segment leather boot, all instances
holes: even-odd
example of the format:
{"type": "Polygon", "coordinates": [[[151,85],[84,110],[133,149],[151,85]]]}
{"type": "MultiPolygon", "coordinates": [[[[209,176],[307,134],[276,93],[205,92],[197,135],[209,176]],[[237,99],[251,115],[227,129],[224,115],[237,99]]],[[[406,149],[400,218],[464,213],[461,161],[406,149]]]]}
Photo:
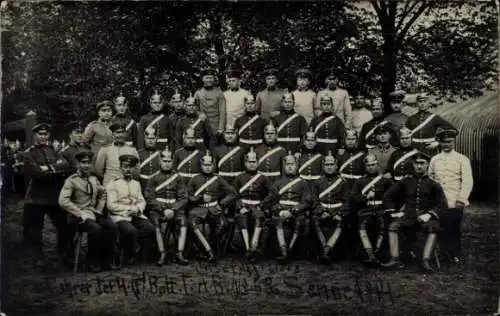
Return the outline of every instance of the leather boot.
{"type": "Polygon", "coordinates": [[[186,259],[184,257],[182,252],[178,252],[176,256],[176,262],[180,265],[188,265],[189,263],[190,262],[186,259]]]}

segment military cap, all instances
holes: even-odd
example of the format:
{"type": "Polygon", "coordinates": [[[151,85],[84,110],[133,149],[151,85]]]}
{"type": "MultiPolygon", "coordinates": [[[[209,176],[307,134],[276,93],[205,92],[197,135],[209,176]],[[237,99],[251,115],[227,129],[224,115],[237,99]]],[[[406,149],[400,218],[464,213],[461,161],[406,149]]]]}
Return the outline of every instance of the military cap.
{"type": "Polygon", "coordinates": [[[213,76],[217,76],[217,74],[215,70],[216,69],[210,68],[207,68],[203,69],[201,73],[202,77],[205,76],[209,75],[213,76]]]}
{"type": "Polygon", "coordinates": [[[374,132],[376,134],[380,134],[388,132],[390,132],[390,128],[385,124],[383,125],[381,125],[377,126],[377,127],[374,132]]]}
{"type": "Polygon", "coordinates": [[[312,79],[312,74],[310,70],[305,68],[299,68],[295,73],[295,77],[300,78],[305,78],[312,79]]]}
{"type": "Polygon", "coordinates": [[[253,149],[253,147],[251,147],[249,151],[245,156],[245,160],[248,162],[258,162],[257,155],[253,149]]]}
{"type": "Polygon", "coordinates": [[[326,80],[330,78],[337,79],[339,78],[337,74],[333,69],[328,69],[330,70],[327,70],[323,72],[323,76],[324,80],[326,80]]]}
{"type": "Polygon", "coordinates": [[[98,112],[101,108],[106,107],[110,107],[108,108],[112,109],[114,105],[111,101],[106,100],[98,103],[97,102],[96,108],[98,112]]]}
{"type": "Polygon", "coordinates": [[[363,160],[363,162],[365,165],[371,163],[378,163],[378,160],[376,156],[372,154],[368,154],[368,156],[367,154],[363,160]]]}
{"type": "Polygon", "coordinates": [[[276,132],[276,129],[274,125],[273,124],[272,119],[271,121],[270,119],[269,124],[266,125],[264,129],[264,132],[276,132]]]}
{"type": "Polygon", "coordinates": [[[212,164],[214,163],[214,159],[211,154],[209,150],[207,150],[204,156],[202,156],[200,160],[202,164],[206,163],[207,165],[208,163],[212,164]]]}
{"type": "Polygon", "coordinates": [[[89,161],[91,161],[94,153],[87,149],[81,149],[74,154],[74,157],[77,161],[81,162],[85,159],[87,159],[89,161]]]}
{"type": "Polygon", "coordinates": [[[122,131],[122,132],[126,130],[126,125],[120,122],[115,122],[109,126],[109,129],[113,132],[118,132],[122,131]]]}
{"type": "Polygon", "coordinates": [[[323,161],[323,163],[335,163],[337,162],[336,158],[332,155],[332,151],[328,151],[328,153],[325,157],[323,161]]]}
{"type": "Polygon", "coordinates": [[[120,164],[132,166],[136,166],[139,161],[139,160],[136,156],[129,154],[124,154],[119,156],[119,160],[120,164]]]}
{"type": "Polygon", "coordinates": [[[83,132],[84,130],[84,126],[82,122],[80,121],[73,121],[66,124],[65,123],[65,128],[70,132],[76,131],[79,132],[83,132]]]}
{"type": "Polygon", "coordinates": [[[244,102],[255,102],[255,96],[254,98],[253,94],[249,93],[244,97],[244,102]]]}
{"type": "Polygon", "coordinates": [[[431,158],[431,157],[426,154],[422,152],[418,152],[412,157],[415,162],[420,161],[425,161],[429,162],[431,158]]]}
{"type": "Polygon", "coordinates": [[[38,124],[37,124],[32,128],[32,132],[38,133],[39,132],[49,132],[51,128],[51,125],[46,123],[40,123],[38,124]]]}
{"type": "Polygon", "coordinates": [[[279,74],[279,70],[275,68],[269,68],[264,71],[264,75],[267,77],[268,76],[276,76],[276,78],[279,74]]]}
{"type": "Polygon", "coordinates": [[[126,102],[126,98],[123,95],[121,91],[119,96],[115,98],[115,104],[123,104],[126,102]]]}
{"type": "Polygon", "coordinates": [[[161,153],[161,158],[162,160],[166,159],[169,160],[173,160],[173,154],[168,148],[167,146],[161,153]]]}
{"type": "Polygon", "coordinates": [[[238,69],[231,69],[226,72],[226,76],[229,78],[241,78],[242,74],[242,71],[238,69]]]}
{"type": "Polygon", "coordinates": [[[456,130],[454,129],[450,129],[438,128],[436,132],[436,138],[439,140],[443,140],[447,138],[456,138],[458,134],[456,130]]]}
{"type": "Polygon", "coordinates": [[[410,128],[404,127],[400,129],[400,136],[401,138],[406,137],[411,137],[412,135],[412,130],[408,129],[410,128]]]}
{"type": "Polygon", "coordinates": [[[330,102],[332,105],[333,103],[333,99],[332,97],[327,95],[323,95],[322,97],[321,95],[320,102],[324,100],[326,100],[330,102]]]}
{"type": "Polygon", "coordinates": [[[404,100],[405,96],[405,92],[401,90],[396,90],[398,91],[394,91],[389,94],[389,97],[392,102],[402,102],[404,100]]]}
{"type": "Polygon", "coordinates": [[[282,99],[282,100],[291,99],[295,101],[295,97],[294,97],[293,93],[287,92],[283,94],[282,99]]]}
{"type": "Polygon", "coordinates": [[[196,99],[193,97],[191,93],[190,93],[189,97],[186,100],[186,104],[189,105],[194,105],[196,103],[196,99]]]}
{"type": "Polygon", "coordinates": [[[418,102],[424,102],[428,100],[429,99],[429,95],[425,93],[422,93],[417,95],[416,100],[418,102]]]}
{"type": "Polygon", "coordinates": [[[310,140],[315,141],[316,139],[316,135],[311,127],[306,133],[304,136],[305,141],[306,140],[310,140]]]}
{"type": "Polygon", "coordinates": [[[287,163],[297,163],[297,158],[293,155],[291,151],[289,151],[287,155],[283,158],[283,162],[286,164],[287,163]]]}
{"type": "Polygon", "coordinates": [[[357,132],[356,130],[352,129],[346,129],[346,138],[348,137],[352,137],[356,138],[358,137],[357,132]]]}

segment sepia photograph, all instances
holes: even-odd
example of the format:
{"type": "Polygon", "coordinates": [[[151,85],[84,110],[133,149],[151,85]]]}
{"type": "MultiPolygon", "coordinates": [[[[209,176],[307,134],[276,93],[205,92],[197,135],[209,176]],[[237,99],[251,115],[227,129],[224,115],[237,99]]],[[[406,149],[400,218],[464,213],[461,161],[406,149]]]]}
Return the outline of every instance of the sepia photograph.
{"type": "Polygon", "coordinates": [[[499,222],[500,112],[499,101],[499,0],[315,1],[261,1],[218,0],[212,1],[0,1],[1,119],[0,316],[235,315],[500,315],[499,222]]]}

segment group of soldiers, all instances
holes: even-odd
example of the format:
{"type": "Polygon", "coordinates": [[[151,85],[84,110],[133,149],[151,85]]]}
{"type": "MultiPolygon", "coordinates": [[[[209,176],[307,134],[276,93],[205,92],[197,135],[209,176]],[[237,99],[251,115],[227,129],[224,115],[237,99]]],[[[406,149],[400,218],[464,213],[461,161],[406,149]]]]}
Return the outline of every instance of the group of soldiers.
{"type": "MultiPolygon", "coordinates": [[[[128,113],[127,99],[121,93],[114,101],[102,101],[96,107],[99,119],[88,124],[86,128],[80,123],[71,124],[68,145],[59,152],[47,145],[50,135],[50,125],[43,123],[34,126],[34,145],[24,151],[25,172],[30,181],[26,195],[24,226],[26,240],[33,250],[36,266],[43,266],[41,234],[44,213],[48,213],[58,229],[58,250],[61,255],[74,230],[88,231],[90,270],[116,269],[112,255],[118,239],[124,254],[124,262],[130,264],[137,260],[146,261],[156,252],[158,265],[164,264],[166,250],[163,229],[175,227],[177,243],[175,260],[180,264],[189,264],[184,254],[188,233],[192,232],[199,249],[211,263],[216,260],[214,248],[222,238],[233,238],[227,231],[229,219],[235,219],[234,234],[241,238],[247,259],[255,262],[269,243],[277,244],[279,262],[288,262],[299,239],[308,238],[306,245],[319,244],[319,257],[325,263],[332,261],[332,252],[342,234],[350,234],[349,247],[356,248],[360,243],[366,255],[365,263],[388,268],[403,267],[399,248],[401,232],[409,240],[408,251],[413,249],[416,232],[420,230],[427,235],[422,257],[422,269],[432,271],[430,259],[438,237],[452,262],[459,262],[460,240],[460,222],[472,188],[472,177],[469,159],[453,150],[458,131],[442,118],[428,111],[429,105],[424,95],[418,98],[419,113],[407,118],[399,111],[404,94],[397,92],[391,94],[392,114],[384,118],[382,103],[372,99],[369,119],[358,127],[349,120],[352,116],[347,91],[338,88],[334,73],[326,78],[327,89],[316,94],[308,88],[311,73],[304,69],[297,71],[298,89],[291,93],[276,88],[276,72],[270,69],[266,76],[267,88],[255,97],[238,86],[239,72],[228,74],[229,91],[224,92],[213,86],[214,72],[208,69],[203,75],[204,87],[187,98],[176,92],[169,100],[170,115],[166,113],[162,96],[155,92],[150,99],[151,112],[142,116],[138,124],[128,113]],[[381,264],[378,256],[384,238],[388,239],[390,260],[381,264]],[[270,227],[276,238],[262,238],[262,231],[270,227]],[[237,95],[242,99],[241,106],[234,106],[237,95]]],[[[364,108],[366,101],[361,98],[356,109],[364,108]]]]}

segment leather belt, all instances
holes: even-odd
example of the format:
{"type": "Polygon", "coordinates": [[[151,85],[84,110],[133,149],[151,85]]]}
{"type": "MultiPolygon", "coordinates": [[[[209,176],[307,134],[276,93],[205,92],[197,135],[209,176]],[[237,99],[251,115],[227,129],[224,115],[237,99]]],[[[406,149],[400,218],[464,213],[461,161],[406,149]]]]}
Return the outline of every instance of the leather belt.
{"type": "Polygon", "coordinates": [[[201,204],[201,206],[206,207],[214,207],[218,205],[218,202],[217,201],[213,201],[213,202],[201,204]]]}
{"type": "Polygon", "coordinates": [[[305,180],[317,180],[321,178],[321,176],[317,175],[300,175],[300,179],[301,178],[305,180]]]}
{"type": "Polygon", "coordinates": [[[347,174],[342,173],[341,176],[342,177],[348,179],[358,179],[362,177],[361,175],[347,174]]]}
{"type": "Polygon", "coordinates": [[[254,140],[252,139],[247,139],[241,138],[239,139],[240,143],[249,144],[262,144],[263,142],[263,140],[261,139],[254,140]]]}
{"type": "Polygon", "coordinates": [[[160,198],[156,198],[156,201],[168,204],[172,204],[176,202],[176,199],[170,199],[160,198]]]}
{"type": "Polygon", "coordinates": [[[240,175],[243,174],[243,171],[231,172],[227,172],[219,171],[219,173],[217,173],[221,176],[228,177],[235,177],[240,175]]]}
{"type": "Polygon", "coordinates": [[[178,172],[178,174],[182,177],[187,177],[192,178],[196,176],[197,175],[199,175],[199,173],[190,173],[178,172]]]}
{"type": "Polygon", "coordinates": [[[295,206],[299,204],[299,202],[288,200],[281,200],[280,199],[279,204],[284,205],[291,206],[295,206]]]}
{"type": "Polygon", "coordinates": [[[375,206],[382,205],[383,203],[383,201],[377,200],[375,201],[368,201],[367,204],[369,206],[375,206]]]}
{"type": "Polygon", "coordinates": [[[285,138],[278,137],[277,140],[279,142],[299,142],[301,141],[300,137],[283,137],[285,138]]]}
{"type": "Polygon", "coordinates": [[[332,209],[341,207],[344,204],[342,203],[335,203],[333,204],[320,202],[320,205],[324,208],[332,209]]]}
{"type": "Polygon", "coordinates": [[[241,202],[244,204],[253,205],[257,205],[261,204],[261,201],[255,200],[242,199],[241,202]]]}
{"type": "Polygon", "coordinates": [[[274,172],[265,172],[259,171],[259,173],[265,176],[270,177],[280,176],[282,174],[278,171],[274,172]]]}
{"type": "Polygon", "coordinates": [[[318,138],[315,140],[319,143],[327,143],[334,144],[338,142],[338,140],[336,139],[330,139],[322,138],[318,138]]]}
{"type": "Polygon", "coordinates": [[[435,141],[435,138],[412,138],[412,141],[416,143],[429,143],[435,141]]]}

